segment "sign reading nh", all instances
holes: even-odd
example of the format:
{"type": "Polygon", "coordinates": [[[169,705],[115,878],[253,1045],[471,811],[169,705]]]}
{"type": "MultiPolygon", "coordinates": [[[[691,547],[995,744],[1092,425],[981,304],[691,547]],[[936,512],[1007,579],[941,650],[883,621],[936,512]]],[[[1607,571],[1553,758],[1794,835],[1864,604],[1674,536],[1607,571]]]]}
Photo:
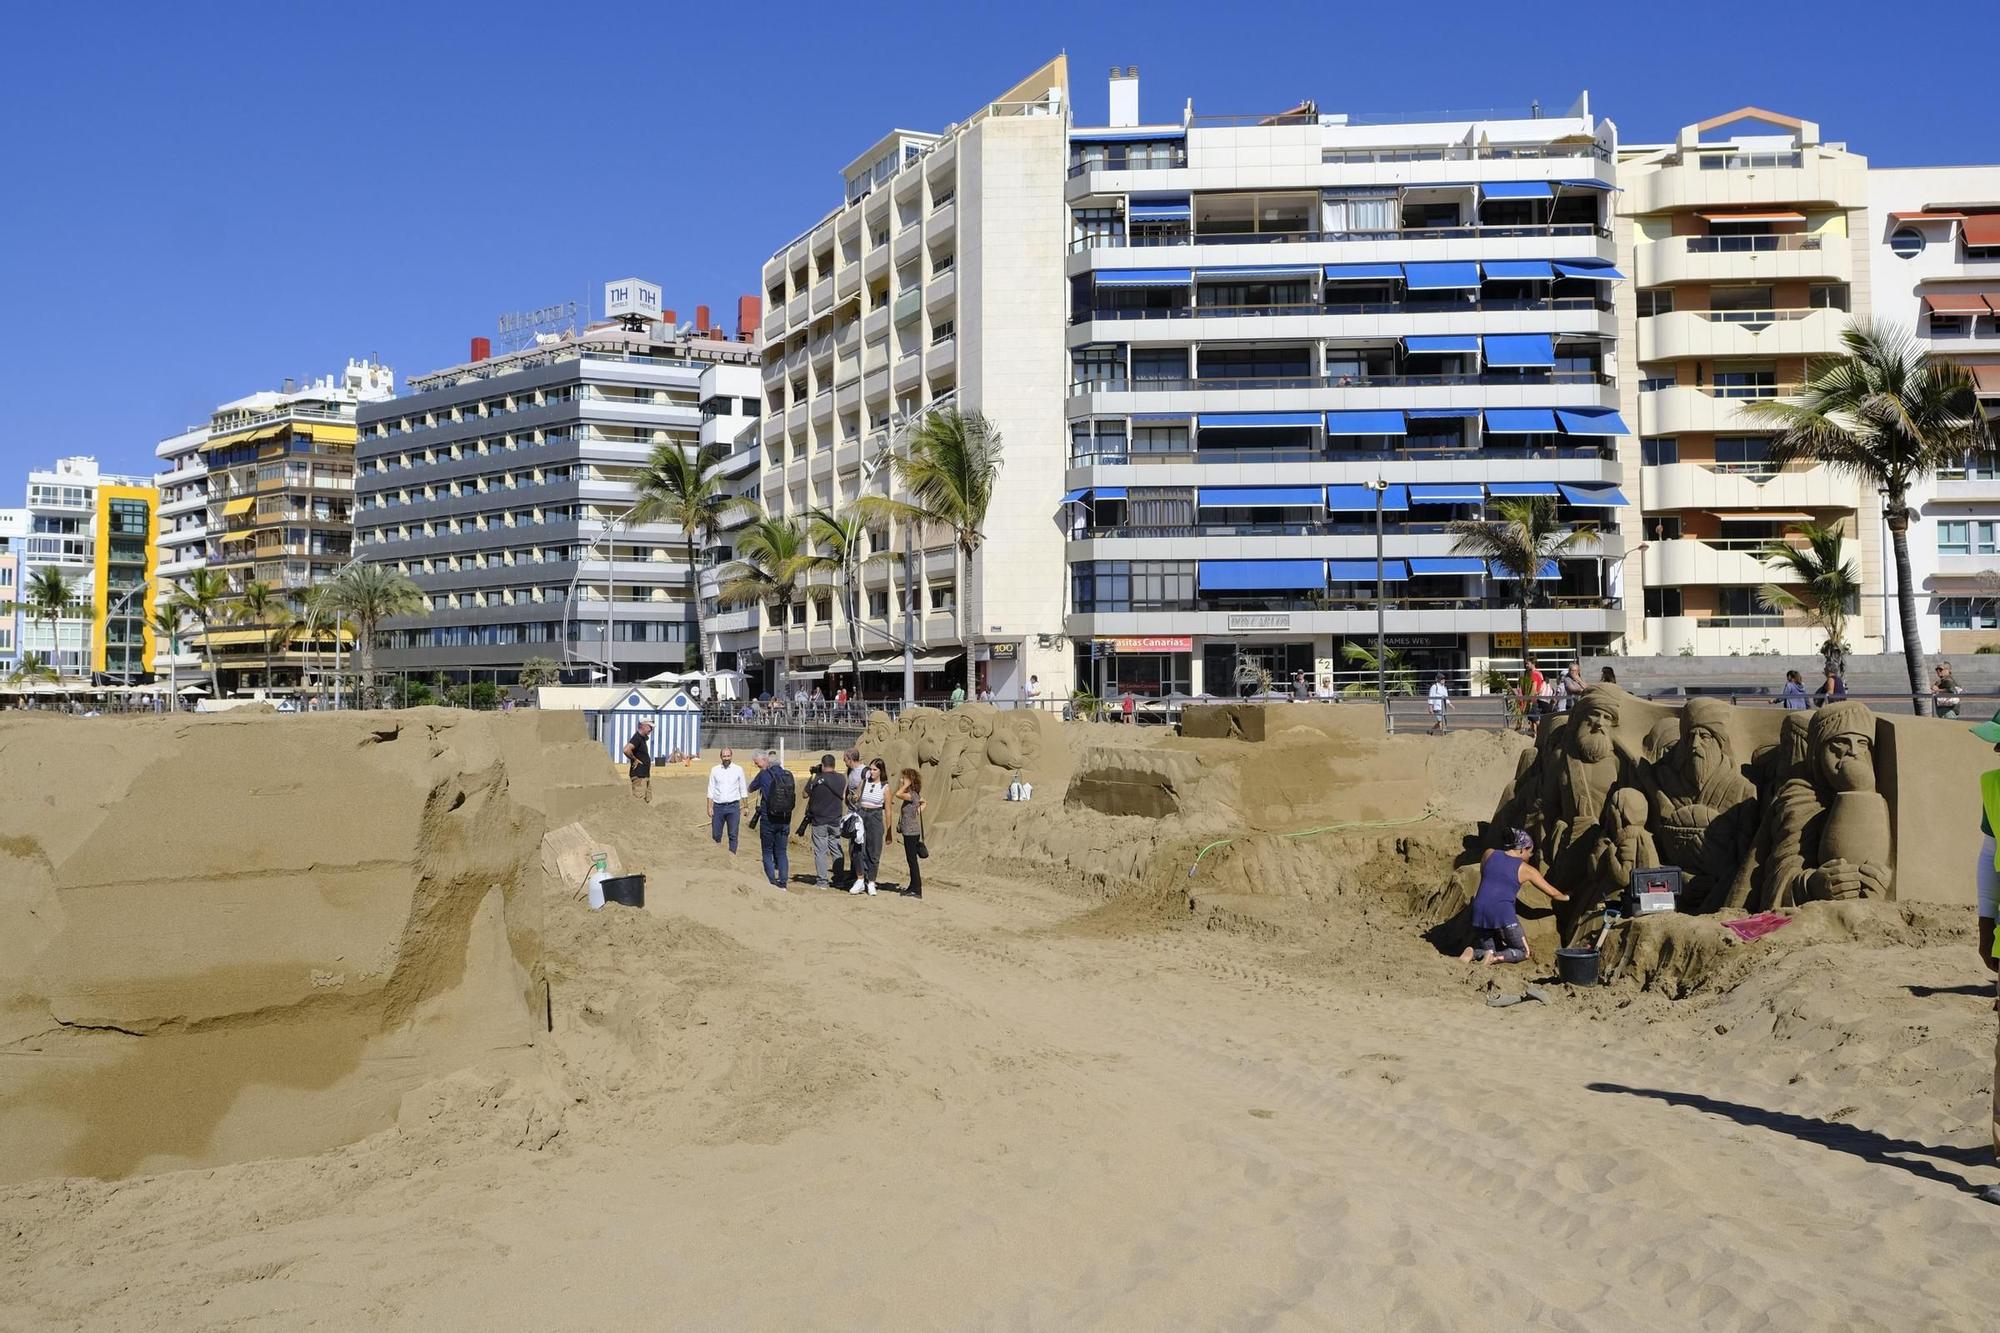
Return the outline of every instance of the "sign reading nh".
{"type": "Polygon", "coordinates": [[[661,289],[657,285],[636,279],[625,279],[606,283],[604,291],[604,313],[607,319],[631,314],[656,319],[661,314],[661,289]]]}

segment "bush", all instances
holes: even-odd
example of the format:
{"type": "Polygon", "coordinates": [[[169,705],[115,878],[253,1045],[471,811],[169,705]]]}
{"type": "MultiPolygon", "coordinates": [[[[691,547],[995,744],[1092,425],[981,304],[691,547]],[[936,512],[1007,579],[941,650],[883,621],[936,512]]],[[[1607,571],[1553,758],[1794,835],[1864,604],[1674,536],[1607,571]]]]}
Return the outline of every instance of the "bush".
{"type": "Polygon", "coordinates": [[[1980,645],[1975,651],[1976,655],[2000,654],[2000,643],[1989,643],[1980,645]]]}

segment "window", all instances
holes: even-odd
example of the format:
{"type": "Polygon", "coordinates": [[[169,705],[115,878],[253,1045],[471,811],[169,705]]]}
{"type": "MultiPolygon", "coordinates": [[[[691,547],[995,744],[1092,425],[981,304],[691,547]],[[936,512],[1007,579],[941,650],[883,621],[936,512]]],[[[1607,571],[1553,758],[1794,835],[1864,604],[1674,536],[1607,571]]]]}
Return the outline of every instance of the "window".
{"type": "Polygon", "coordinates": [[[933,345],[940,344],[953,338],[955,326],[954,321],[943,321],[934,325],[931,340],[933,345]]]}
{"type": "Polygon", "coordinates": [[[1186,455],[1191,451],[1188,426],[1184,424],[1135,426],[1132,431],[1130,452],[1133,456],[1148,455],[1186,455]]]}
{"type": "Polygon", "coordinates": [[[1771,397],[1776,385],[1775,369],[1762,369],[1735,368],[1716,370],[1713,379],[1717,398],[1756,398],[1771,397]]]}
{"type": "Polygon", "coordinates": [[[1071,462],[1078,463],[1099,460],[1121,459],[1127,454],[1126,425],[1122,420],[1083,421],[1071,423],[1071,462]]]}
{"type": "Polygon", "coordinates": [[[1072,211],[1072,241],[1075,248],[1123,244],[1124,236],[1122,214],[1111,208],[1079,208],[1072,211]]]}
{"type": "Polygon", "coordinates": [[[1953,520],[1938,522],[1937,527],[1937,547],[1939,555],[1989,555],[2000,554],[2000,523],[1993,520],[1953,520]]]}
{"type": "Polygon", "coordinates": [[[1769,462],[1770,438],[1765,436],[1719,436],[1715,438],[1716,472],[1746,474],[1762,479],[1775,475],[1777,469],[1769,462]]]}
{"type": "Polygon", "coordinates": [[[1948,630],[1986,630],[2000,628],[2000,599],[1961,597],[1938,598],[1936,608],[1941,628],[1948,630]]]}
{"type": "Polygon", "coordinates": [[[1072,566],[1072,592],[1074,608],[1078,613],[1133,611],[1182,611],[1194,608],[1196,563],[1192,561],[1083,561],[1072,566]]]}
{"type": "Polygon", "coordinates": [[[1161,382],[1184,381],[1188,378],[1188,349],[1184,347],[1170,348],[1137,348],[1132,351],[1132,377],[1135,382],[1161,382]]]}
{"type": "Polygon", "coordinates": [[[1922,251],[1925,245],[1925,240],[1921,232],[1912,227],[1901,227],[1890,234],[1889,247],[1895,256],[1905,259],[1913,258],[1922,251]]]}
{"type": "Polygon", "coordinates": [[[1329,234],[1366,233],[1394,233],[1399,228],[1398,191],[1394,186],[1376,189],[1349,188],[1338,192],[1327,192],[1322,199],[1321,217],[1322,231],[1329,234]]]}
{"type": "MultiPolygon", "coordinates": [[[[1199,378],[1203,380],[1285,379],[1303,379],[1311,376],[1312,352],[1306,347],[1255,348],[1215,347],[1203,349],[1200,355],[1199,378]]],[[[1135,378],[1144,378],[1138,373],[1137,358],[1143,353],[1135,351],[1135,378]]]]}
{"type": "Polygon", "coordinates": [[[1832,309],[1846,312],[1850,310],[1850,287],[1844,283],[1812,284],[1809,293],[1809,306],[1818,309],[1832,309]]]}
{"type": "Polygon", "coordinates": [[[1641,317],[1670,313],[1674,310],[1674,294],[1672,288],[1663,287],[1639,290],[1637,294],[1637,315],[1641,317]]]}
{"type": "Polygon", "coordinates": [[[1711,311],[1769,311],[1774,309],[1772,288],[1766,284],[1757,286],[1713,287],[1709,294],[1709,307],[1711,311]]]}
{"type": "Polygon", "coordinates": [[[1717,610],[1719,615],[1733,618],[1766,616],[1770,614],[1759,602],[1759,588],[1755,586],[1732,586],[1717,587],[1717,610]]]}
{"type": "Polygon", "coordinates": [[[1644,614],[1648,617],[1677,617],[1684,614],[1682,592],[1677,586],[1664,588],[1648,587],[1644,593],[1644,614]]]}
{"type": "Polygon", "coordinates": [[[877,620],[886,618],[888,613],[888,595],[886,590],[876,590],[868,592],[867,611],[868,618],[877,620]]]}
{"type": "Polygon", "coordinates": [[[1191,489],[1132,488],[1128,493],[1128,521],[1132,526],[1154,528],[1192,528],[1196,518],[1195,495],[1191,489]]]}
{"type": "Polygon", "coordinates": [[[956,601],[956,591],[955,584],[931,584],[929,595],[929,605],[932,612],[949,613],[955,609],[956,601]]]}
{"type": "Polygon", "coordinates": [[[1072,383],[1118,388],[1126,382],[1122,347],[1094,346],[1075,349],[1072,353],[1072,383]]]}

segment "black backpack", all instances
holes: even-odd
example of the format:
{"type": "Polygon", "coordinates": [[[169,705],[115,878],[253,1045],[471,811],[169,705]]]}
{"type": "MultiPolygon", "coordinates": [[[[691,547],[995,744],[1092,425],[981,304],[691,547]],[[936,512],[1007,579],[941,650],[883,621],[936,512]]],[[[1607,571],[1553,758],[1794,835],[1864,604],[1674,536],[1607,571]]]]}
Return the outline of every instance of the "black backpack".
{"type": "Polygon", "coordinates": [[[796,808],[796,784],[794,775],[782,767],[774,767],[762,800],[761,811],[766,818],[778,821],[788,821],[796,808]]]}

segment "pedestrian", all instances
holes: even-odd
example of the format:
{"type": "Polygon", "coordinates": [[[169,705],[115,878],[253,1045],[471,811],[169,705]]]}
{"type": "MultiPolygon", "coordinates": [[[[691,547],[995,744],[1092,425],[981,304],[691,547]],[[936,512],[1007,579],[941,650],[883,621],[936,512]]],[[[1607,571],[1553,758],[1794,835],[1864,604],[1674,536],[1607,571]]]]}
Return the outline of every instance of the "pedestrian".
{"type": "Polygon", "coordinates": [[[791,817],[796,807],[796,784],[792,774],[769,751],[760,751],[752,758],[758,774],[750,783],[748,791],[759,796],[758,809],[751,816],[751,824],[759,829],[762,866],[768,882],[784,892],[789,881],[788,837],[791,817]]]}
{"type": "Polygon", "coordinates": [[[949,697],[949,704],[952,710],[962,706],[966,700],[966,692],[963,683],[954,685],[949,697]]]}
{"type": "MultiPolygon", "coordinates": [[[[2000,972],[2000,942],[1996,942],[1995,919],[2000,903],[2000,850],[1996,850],[1995,831],[2000,829],[2000,767],[1981,774],[1980,791],[1982,809],[1980,850],[1975,868],[1979,954],[1989,973],[2000,972]]],[[[2000,752],[2000,710],[1991,720],[1972,726],[1971,733],[2000,752]]],[[[2000,1077],[1995,1078],[1992,1135],[1996,1156],[2000,1156],[2000,1077]]],[[[1979,1194],[1985,1202],[2000,1204],[2000,1185],[1988,1185],[1979,1194]]],[[[1996,1040],[1995,1063],[1996,1076],[2000,1076],[2000,1040],[1996,1040]]]]}
{"type": "Polygon", "coordinates": [[[1038,706],[1041,695],[1041,690],[1038,675],[1031,675],[1026,690],[1026,696],[1030,707],[1038,706]]]}
{"type": "Polygon", "coordinates": [[[849,890],[850,894],[876,895],[881,853],[885,838],[884,817],[889,793],[886,761],[877,756],[862,771],[862,780],[856,808],[862,823],[863,836],[858,847],[858,862],[855,879],[849,890]]]}
{"type": "MultiPolygon", "coordinates": [[[[860,795],[865,777],[858,748],[850,747],[843,752],[845,775],[843,790],[844,811],[848,814],[858,817],[860,795]]],[[[847,886],[852,884],[858,872],[859,858],[854,853],[852,840],[843,839],[845,862],[841,875],[847,886]]]]}
{"type": "Polygon", "coordinates": [[[1538,720],[1553,713],[1555,705],[1555,692],[1553,682],[1541,672],[1536,664],[1530,659],[1529,663],[1530,683],[1530,695],[1535,718],[1538,720]]]}
{"type": "Polygon", "coordinates": [[[1513,830],[1508,848],[1486,850],[1481,856],[1481,878],[1472,904],[1473,944],[1460,954],[1460,962],[1481,961],[1486,964],[1523,962],[1531,955],[1518,916],[1518,895],[1523,884],[1538,888],[1555,901],[1566,901],[1568,896],[1553,886],[1528,861],[1535,847],[1532,837],[1524,831],[1513,830]]]}
{"type": "Polygon", "coordinates": [[[822,889],[832,888],[831,873],[841,859],[839,828],[845,809],[845,780],[839,772],[832,753],[821,755],[818,768],[808,780],[805,790],[805,812],[798,831],[809,835],[815,870],[815,887],[822,889]]]}
{"type": "Polygon", "coordinates": [[[1940,718],[1958,718],[1962,699],[1960,688],[1952,673],[1951,664],[1947,661],[1938,664],[1935,668],[1935,677],[1932,688],[1935,715],[1940,718]]]}
{"type": "Polygon", "coordinates": [[[1617,681],[1615,670],[1609,666],[1601,667],[1600,678],[1600,684],[1616,685],[1617,681]]]}
{"type": "Polygon", "coordinates": [[[1579,663],[1572,659],[1558,681],[1557,694],[1557,712],[1564,714],[1569,713],[1575,701],[1581,697],[1588,687],[1582,676],[1579,663]]]}
{"type": "Polygon", "coordinates": [[[978,694],[979,701],[985,704],[993,704],[995,696],[990,685],[982,686],[978,694]]]}
{"type": "Polygon", "coordinates": [[[1821,648],[1823,681],[1819,688],[1814,692],[1813,701],[1815,707],[1823,706],[1827,701],[1846,698],[1845,672],[1847,651],[1845,645],[1828,638],[1821,648]]]}
{"type": "Polygon", "coordinates": [[[650,803],[650,774],[652,770],[652,758],[650,750],[650,738],[654,725],[648,721],[640,721],[633,736],[623,747],[623,752],[628,761],[628,774],[633,795],[644,803],[650,803]]]}
{"type": "Polygon", "coordinates": [[[1445,675],[1441,672],[1436,675],[1428,691],[1429,708],[1434,720],[1432,730],[1433,734],[1443,735],[1447,729],[1447,714],[1452,708],[1448,683],[1445,675]]]}
{"type": "Polygon", "coordinates": [[[920,862],[929,855],[923,829],[922,812],[925,804],[921,794],[922,783],[920,773],[914,768],[904,768],[901,772],[894,798],[899,804],[895,833],[902,838],[908,867],[908,878],[905,888],[905,895],[919,899],[923,896],[920,862]]]}
{"type": "Polygon", "coordinates": [[[747,782],[742,769],[733,764],[733,751],[727,747],[720,752],[719,763],[710,770],[706,798],[706,804],[711,822],[711,839],[720,845],[726,827],[730,854],[737,855],[741,818],[741,803],[747,796],[747,782]]]}
{"type": "Polygon", "coordinates": [[[1135,722],[1136,699],[1134,694],[1129,688],[1123,693],[1122,704],[1123,722],[1129,725],[1135,722]]]}
{"type": "Polygon", "coordinates": [[[1810,707],[1810,702],[1800,672],[1796,670],[1787,670],[1780,702],[1787,711],[1805,710],[1810,707]]]}

